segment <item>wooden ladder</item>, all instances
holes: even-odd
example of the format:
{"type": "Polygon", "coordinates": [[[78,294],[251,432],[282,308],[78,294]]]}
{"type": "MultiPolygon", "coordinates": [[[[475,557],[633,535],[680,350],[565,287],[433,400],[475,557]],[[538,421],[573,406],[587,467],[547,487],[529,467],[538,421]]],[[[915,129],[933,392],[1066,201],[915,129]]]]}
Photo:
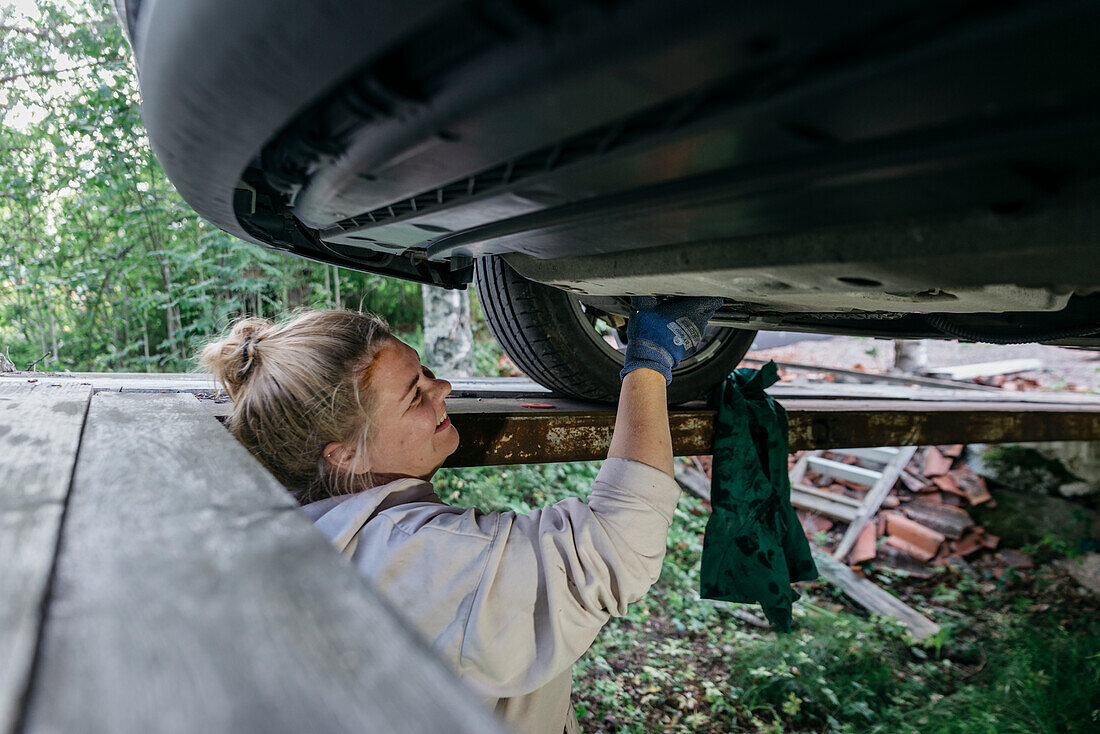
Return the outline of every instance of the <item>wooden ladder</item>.
{"type": "Polygon", "coordinates": [[[874,515],[897,480],[901,471],[909,462],[916,450],[915,446],[902,447],[890,447],[831,449],[830,453],[857,457],[865,463],[880,465],[879,469],[870,469],[824,458],[824,451],[806,451],[790,471],[791,501],[794,506],[847,522],[849,527],[832,556],[842,562],[854,545],[862,530],[874,515]],[[803,480],[809,470],[834,478],[865,485],[870,488],[862,500],[831,492],[808,485],[803,480]]]}

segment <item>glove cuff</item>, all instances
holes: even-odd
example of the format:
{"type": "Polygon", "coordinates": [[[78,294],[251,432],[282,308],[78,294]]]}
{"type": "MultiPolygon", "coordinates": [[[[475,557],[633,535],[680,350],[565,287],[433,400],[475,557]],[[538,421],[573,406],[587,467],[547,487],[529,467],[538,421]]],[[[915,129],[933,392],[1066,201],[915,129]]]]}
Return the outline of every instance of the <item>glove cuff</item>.
{"type": "Polygon", "coordinates": [[[646,340],[635,339],[628,343],[624,368],[620,373],[620,379],[633,370],[641,368],[652,369],[662,374],[666,380],[666,385],[671,384],[672,378],[672,369],[676,363],[672,355],[665,349],[656,343],[646,340]]]}

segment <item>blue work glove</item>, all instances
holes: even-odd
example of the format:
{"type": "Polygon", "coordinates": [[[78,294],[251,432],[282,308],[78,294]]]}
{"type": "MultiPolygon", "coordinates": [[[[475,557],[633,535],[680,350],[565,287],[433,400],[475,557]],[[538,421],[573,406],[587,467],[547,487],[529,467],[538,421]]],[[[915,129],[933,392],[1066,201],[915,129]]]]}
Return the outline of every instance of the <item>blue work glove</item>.
{"type": "Polygon", "coordinates": [[[702,339],[706,324],[723,302],[721,298],[697,297],[683,297],[660,301],[653,297],[632,297],[632,313],[629,321],[625,365],[620,374],[620,379],[635,369],[644,368],[652,369],[664,375],[667,385],[672,382],[672,371],[680,362],[688,351],[697,346],[702,339]]]}

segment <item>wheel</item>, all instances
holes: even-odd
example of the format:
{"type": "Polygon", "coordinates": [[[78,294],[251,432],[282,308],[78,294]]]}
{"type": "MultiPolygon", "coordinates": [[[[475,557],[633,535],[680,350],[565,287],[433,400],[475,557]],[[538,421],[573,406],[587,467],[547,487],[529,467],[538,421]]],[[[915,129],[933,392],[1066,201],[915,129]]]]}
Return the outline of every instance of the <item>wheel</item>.
{"type": "MultiPolygon", "coordinates": [[[[487,323],[506,354],[528,376],[551,390],[583,400],[614,403],[618,398],[620,382],[618,374],[625,362],[620,337],[624,332],[610,327],[611,317],[584,306],[578,298],[558,289],[527,279],[520,275],[499,256],[478,258],[475,268],[476,291],[487,323]]],[[[673,381],[669,389],[669,403],[681,403],[698,397],[729,375],[751,346],[756,332],[729,328],[709,328],[702,344],[673,371],[673,381]]]]}

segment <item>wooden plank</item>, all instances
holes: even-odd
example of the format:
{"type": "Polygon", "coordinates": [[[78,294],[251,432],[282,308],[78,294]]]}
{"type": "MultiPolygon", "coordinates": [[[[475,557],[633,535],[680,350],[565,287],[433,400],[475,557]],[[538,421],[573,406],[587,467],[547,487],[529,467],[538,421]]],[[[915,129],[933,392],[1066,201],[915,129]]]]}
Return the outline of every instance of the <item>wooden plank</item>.
{"type": "Polygon", "coordinates": [[[861,500],[841,494],[801,483],[792,483],[792,488],[797,488],[800,492],[812,495],[835,502],[853,507],[860,507],[864,504],[861,500]]]}
{"type": "Polygon", "coordinates": [[[924,616],[881,588],[864,578],[860,577],[847,567],[829,555],[811,546],[816,564],[822,576],[840,589],[862,607],[873,613],[896,618],[904,624],[913,638],[920,640],[936,634],[940,629],[938,624],[924,616]]]}
{"type": "Polygon", "coordinates": [[[675,478],[682,486],[690,491],[697,496],[709,502],[711,498],[711,482],[706,475],[693,467],[684,464],[680,462],[674,462],[674,474],[675,478]]]}
{"type": "Polygon", "coordinates": [[[94,392],[109,391],[169,392],[184,392],[214,394],[217,389],[211,374],[197,373],[65,373],[61,374],[20,372],[0,375],[0,383],[25,382],[33,380],[39,384],[81,384],[91,386],[94,392]]]}
{"type": "Polygon", "coordinates": [[[802,482],[806,472],[808,461],[812,454],[807,451],[798,457],[795,464],[788,473],[789,479],[793,486],[802,482]]]}
{"type": "Polygon", "coordinates": [[[882,503],[898,479],[901,472],[911,459],[916,450],[915,446],[901,447],[894,459],[883,468],[881,476],[869,491],[857,516],[851,523],[833,555],[839,560],[843,560],[855,544],[863,528],[878,511],[882,503]]]}
{"type": "MultiPolygon", "coordinates": [[[[1014,402],[1094,405],[1098,398],[1093,395],[1068,392],[1039,391],[1009,392],[997,388],[942,381],[953,388],[880,384],[860,385],[822,382],[780,383],[770,388],[768,392],[779,400],[806,398],[821,400],[884,399],[922,401],[987,402],[1007,399],[1014,402]],[[971,387],[982,388],[975,392],[971,387]]],[[[212,376],[202,373],[95,373],[63,374],[25,373],[0,373],[0,384],[34,381],[40,384],[88,383],[97,391],[188,392],[206,394],[216,392],[212,376]]],[[[526,378],[447,378],[452,382],[454,398],[535,398],[538,403],[544,398],[559,399],[550,391],[526,378]]]]}
{"type": "Polygon", "coordinates": [[[502,731],[351,567],[342,561],[277,482],[190,396],[100,393],[92,400],[67,512],[52,597],[22,732],[103,732],[495,732],[502,731]]]}
{"type": "Polygon", "coordinates": [[[835,449],[841,453],[847,454],[858,457],[862,460],[880,464],[886,464],[893,460],[898,454],[898,449],[895,447],[869,447],[867,448],[851,448],[835,449]]]}
{"type": "Polygon", "coordinates": [[[1006,401],[1019,403],[1095,405],[1098,400],[1097,395],[1064,391],[1008,391],[996,388],[981,392],[965,390],[922,387],[908,387],[893,385],[859,385],[828,383],[780,383],[768,389],[769,394],[781,401],[796,398],[823,400],[897,400],[931,402],[972,402],[978,404],[1006,401]]]}
{"type": "Polygon", "coordinates": [[[978,377],[1002,375],[1042,369],[1043,365],[1042,360],[1031,358],[1024,359],[1013,359],[973,364],[928,368],[927,374],[945,376],[953,380],[966,380],[978,377]]]}
{"type": "Polygon", "coordinates": [[[871,487],[880,477],[882,473],[861,467],[823,458],[819,456],[811,456],[808,461],[808,468],[821,474],[871,487]]]}
{"type": "MultiPolygon", "coordinates": [[[[923,376],[885,373],[871,373],[841,368],[817,366],[804,363],[776,361],[776,365],[782,369],[811,372],[836,374],[858,382],[875,384],[882,383],[901,385],[916,385],[938,387],[947,387],[953,389],[967,389],[981,391],[996,391],[1000,388],[974,384],[954,384],[950,379],[940,379],[923,376]]],[[[742,363],[749,365],[764,365],[768,360],[750,358],[743,358],[742,363]]]]}
{"type": "Polygon", "coordinates": [[[42,622],[42,608],[47,595],[58,543],[58,537],[91,389],[75,385],[49,387],[23,383],[0,384],[0,560],[0,663],[0,732],[15,732],[21,713],[21,704],[29,684],[42,622]]]}
{"type": "MultiPolygon", "coordinates": [[[[0,384],[25,383],[32,380],[40,384],[63,384],[76,383],[90,385],[95,392],[112,391],[139,392],[183,392],[199,394],[214,394],[219,392],[219,387],[209,373],[44,373],[17,372],[0,374],[0,384]]],[[[538,397],[552,394],[548,389],[527,378],[484,377],[480,378],[450,378],[454,397],[538,397]]]]}
{"type": "Polygon", "coordinates": [[[858,509],[849,505],[838,502],[830,498],[824,498],[803,491],[802,487],[792,487],[791,494],[791,501],[794,506],[834,518],[849,522],[857,515],[858,509]]]}

